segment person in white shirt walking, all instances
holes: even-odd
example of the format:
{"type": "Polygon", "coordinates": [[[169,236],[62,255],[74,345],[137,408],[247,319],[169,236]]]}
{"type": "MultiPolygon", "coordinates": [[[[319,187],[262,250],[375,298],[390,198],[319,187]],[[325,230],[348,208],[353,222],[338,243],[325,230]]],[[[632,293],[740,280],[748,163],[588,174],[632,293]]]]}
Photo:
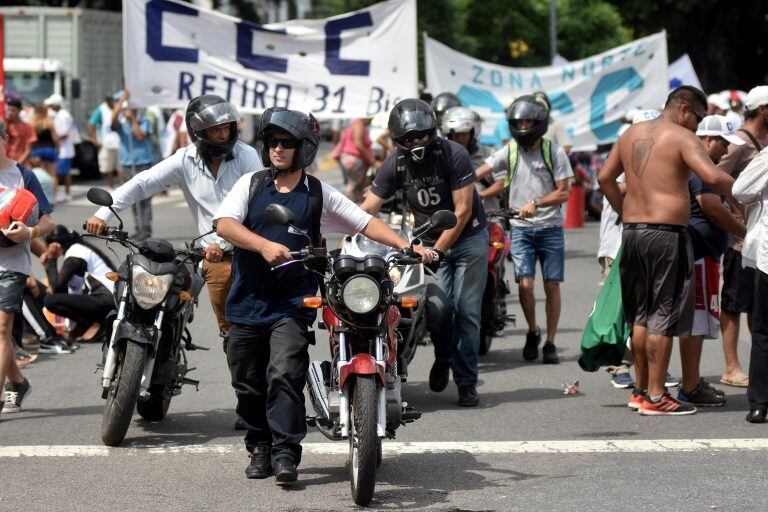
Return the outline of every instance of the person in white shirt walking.
{"type": "Polygon", "coordinates": [[[63,97],[59,94],[53,94],[47,98],[44,102],[47,107],[55,113],[54,120],[54,129],[58,142],[58,158],[56,166],[56,180],[54,184],[54,194],[57,202],[63,202],[71,200],[71,169],[75,154],[75,143],[79,137],[79,133],[73,119],[72,115],[63,107],[64,101],[63,97]],[[60,195],[58,186],[63,182],[65,186],[65,193],[60,195]]]}
{"type": "MultiPolygon", "coordinates": [[[[113,208],[118,212],[175,185],[180,187],[191,212],[200,236],[209,233],[200,240],[207,254],[203,270],[211,302],[224,343],[225,353],[229,325],[225,319],[225,305],[231,282],[231,257],[233,246],[214,233],[210,233],[214,214],[239,178],[247,173],[262,169],[259,155],[253,148],[238,140],[238,127],[239,115],[235,107],[219,96],[203,95],[191,100],[186,110],[186,122],[187,130],[193,140],[193,144],[179,150],[169,158],[140,173],[113,192],[113,208]]],[[[87,222],[87,230],[91,233],[99,233],[113,217],[107,208],[101,208],[87,222]]]]}
{"type": "Polygon", "coordinates": [[[112,128],[112,112],[115,100],[119,100],[121,93],[112,96],[107,96],[104,102],[94,109],[88,121],[88,131],[90,139],[98,151],[98,161],[101,174],[106,174],[108,187],[113,188],[113,174],[117,175],[120,186],[126,181],[120,163],[120,137],[112,128]]]}

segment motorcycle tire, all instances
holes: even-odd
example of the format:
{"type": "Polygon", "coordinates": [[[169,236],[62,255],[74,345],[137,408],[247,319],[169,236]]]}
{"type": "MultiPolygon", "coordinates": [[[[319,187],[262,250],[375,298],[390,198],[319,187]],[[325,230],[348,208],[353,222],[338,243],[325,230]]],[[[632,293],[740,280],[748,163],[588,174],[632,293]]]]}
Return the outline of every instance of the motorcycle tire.
{"type": "Polygon", "coordinates": [[[481,325],[480,340],[478,355],[486,355],[490,350],[493,338],[493,333],[489,331],[487,327],[481,325]]]}
{"type": "Polygon", "coordinates": [[[101,426],[101,437],[104,444],[108,446],[117,446],[122,442],[127,432],[137,400],[139,388],[144,370],[148,347],[127,340],[123,356],[119,364],[115,385],[108,393],[101,426]]]}
{"type": "Polygon", "coordinates": [[[375,489],[379,439],[377,433],[377,388],[373,375],[358,375],[354,385],[353,398],[351,406],[349,442],[350,446],[350,478],[353,501],[359,506],[367,506],[372,499],[375,489]]]}
{"type": "Polygon", "coordinates": [[[161,386],[150,390],[150,397],[146,400],[139,400],[137,403],[137,413],[144,419],[153,422],[161,421],[167,414],[172,396],[166,386],[161,386]]]}

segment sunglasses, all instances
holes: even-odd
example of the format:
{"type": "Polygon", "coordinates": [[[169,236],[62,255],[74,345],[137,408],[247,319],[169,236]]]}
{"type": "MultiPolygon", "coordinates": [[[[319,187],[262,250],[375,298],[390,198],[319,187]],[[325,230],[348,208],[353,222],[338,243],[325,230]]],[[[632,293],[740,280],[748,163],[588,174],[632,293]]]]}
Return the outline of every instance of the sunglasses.
{"type": "Polygon", "coordinates": [[[692,112],[696,119],[697,124],[700,124],[702,121],[704,117],[704,116],[696,112],[695,110],[691,109],[692,112]]]}
{"type": "Polygon", "coordinates": [[[421,139],[431,134],[431,130],[423,130],[425,131],[412,132],[405,135],[398,139],[399,142],[406,143],[410,143],[417,139],[421,139]]]}
{"type": "Polygon", "coordinates": [[[297,149],[299,142],[296,138],[287,138],[283,139],[281,138],[269,137],[266,141],[270,148],[277,148],[278,145],[281,145],[283,149],[297,149]]]}

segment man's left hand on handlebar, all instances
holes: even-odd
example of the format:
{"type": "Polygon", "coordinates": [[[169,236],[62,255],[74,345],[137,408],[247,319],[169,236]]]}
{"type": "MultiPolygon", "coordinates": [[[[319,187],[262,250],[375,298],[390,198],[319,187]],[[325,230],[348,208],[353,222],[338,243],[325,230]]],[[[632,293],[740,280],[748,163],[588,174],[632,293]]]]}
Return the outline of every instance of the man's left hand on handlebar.
{"type": "Polygon", "coordinates": [[[86,231],[91,234],[97,235],[101,233],[106,227],[106,223],[101,219],[95,216],[92,216],[87,220],[86,225],[86,231]]]}
{"type": "Polygon", "coordinates": [[[213,263],[217,263],[223,260],[224,252],[221,248],[217,243],[212,243],[209,247],[205,249],[205,258],[207,262],[213,263]]]}
{"type": "Polygon", "coordinates": [[[434,260],[438,258],[438,254],[433,250],[416,244],[413,248],[414,252],[421,256],[422,260],[422,263],[427,264],[431,263],[434,260]]]}

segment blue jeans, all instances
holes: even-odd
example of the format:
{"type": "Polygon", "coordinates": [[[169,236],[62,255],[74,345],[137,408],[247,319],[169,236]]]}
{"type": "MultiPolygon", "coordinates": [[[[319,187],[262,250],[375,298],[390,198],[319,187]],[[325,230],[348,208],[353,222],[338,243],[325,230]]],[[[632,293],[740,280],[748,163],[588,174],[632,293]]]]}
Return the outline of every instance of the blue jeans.
{"type": "Polygon", "coordinates": [[[478,353],[480,337],[480,322],[482,301],[487,277],[487,257],[489,238],[487,230],[482,231],[456,243],[446,254],[438,269],[436,284],[430,284],[427,289],[427,317],[428,327],[435,349],[435,360],[452,362],[453,377],[456,384],[476,384],[478,376],[478,353]]]}
{"type": "Polygon", "coordinates": [[[540,261],[544,282],[564,282],[564,264],[565,252],[563,227],[513,227],[511,237],[511,254],[514,266],[516,282],[520,282],[523,278],[535,277],[537,260],[540,261]]]}

